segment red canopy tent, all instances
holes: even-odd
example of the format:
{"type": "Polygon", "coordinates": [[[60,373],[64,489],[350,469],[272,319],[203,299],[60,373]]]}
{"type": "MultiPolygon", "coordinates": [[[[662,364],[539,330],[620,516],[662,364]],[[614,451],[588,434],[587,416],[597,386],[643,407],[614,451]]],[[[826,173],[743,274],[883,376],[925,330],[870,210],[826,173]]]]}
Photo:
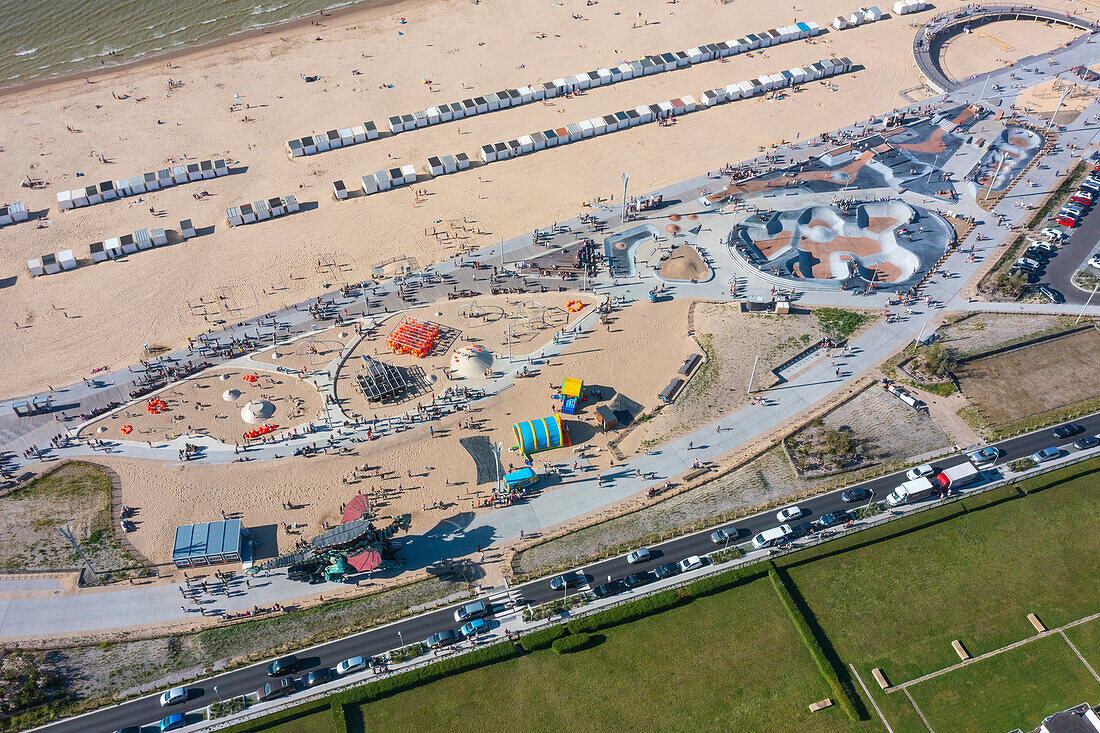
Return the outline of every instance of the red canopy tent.
{"type": "Polygon", "coordinates": [[[375,570],[380,567],[382,560],[381,553],[376,550],[368,550],[359,554],[347,558],[347,563],[360,572],[367,572],[375,570]]]}

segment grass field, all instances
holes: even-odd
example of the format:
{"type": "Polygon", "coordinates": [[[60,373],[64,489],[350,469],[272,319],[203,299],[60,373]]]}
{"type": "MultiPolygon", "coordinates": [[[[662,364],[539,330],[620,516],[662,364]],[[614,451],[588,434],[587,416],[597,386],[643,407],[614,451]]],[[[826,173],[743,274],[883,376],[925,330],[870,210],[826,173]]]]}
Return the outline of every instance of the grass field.
{"type": "Polygon", "coordinates": [[[1015,729],[1030,730],[1048,715],[1087,701],[1095,705],[1100,695],[1100,686],[1060,636],[1052,635],[910,687],[910,693],[934,731],[1007,731],[1015,729]]]}
{"type": "Polygon", "coordinates": [[[989,423],[1004,422],[1094,396],[1099,392],[1093,380],[1086,378],[1100,358],[1100,331],[1090,330],[1023,349],[978,360],[959,366],[956,371],[964,393],[980,410],[989,423]],[[1005,374],[1011,374],[1015,378],[1005,379],[1005,374]],[[1066,375],[1080,375],[1072,379],[1066,375]]]}
{"type": "Polygon", "coordinates": [[[1075,645],[1080,653],[1099,675],[1100,673],[1100,618],[1098,618],[1070,629],[1065,632],[1070,641],[1075,645]]]}
{"type": "Polygon", "coordinates": [[[727,593],[696,600],[689,605],[606,631],[604,640],[596,648],[563,656],[547,650],[439,681],[417,691],[374,702],[360,709],[369,730],[505,730],[519,728],[525,731],[624,730],[698,731],[702,730],[837,731],[879,730],[880,723],[851,723],[837,707],[810,714],[807,705],[831,695],[766,578],[727,593]]]}
{"type": "Polygon", "coordinates": [[[338,733],[330,711],[327,709],[285,722],[273,727],[257,729],[257,733],[303,733],[338,733]]]}

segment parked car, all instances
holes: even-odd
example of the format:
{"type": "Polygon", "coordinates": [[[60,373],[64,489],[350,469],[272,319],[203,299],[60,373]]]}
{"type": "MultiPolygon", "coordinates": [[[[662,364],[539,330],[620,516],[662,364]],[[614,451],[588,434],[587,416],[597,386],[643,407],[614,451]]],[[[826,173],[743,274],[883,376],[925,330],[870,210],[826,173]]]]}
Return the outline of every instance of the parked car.
{"type": "Polygon", "coordinates": [[[777,521],[781,523],[786,523],[792,520],[797,519],[803,516],[805,512],[800,506],[793,506],[791,507],[787,507],[779,511],[776,516],[777,521]]]}
{"type": "Polygon", "coordinates": [[[1075,216],[1079,218],[1083,217],[1086,212],[1086,206],[1073,202],[1071,202],[1061,206],[1060,213],[1075,216]]]}
{"type": "Polygon", "coordinates": [[[630,564],[636,564],[647,561],[651,558],[651,551],[647,548],[640,548],[630,552],[627,556],[627,562],[630,564]]]}
{"type": "Polygon", "coordinates": [[[437,632],[428,637],[425,641],[426,646],[433,649],[450,645],[458,641],[460,637],[458,633],[453,629],[448,629],[443,631],[437,632]]]}
{"type": "Polygon", "coordinates": [[[1040,286],[1038,289],[1039,295],[1052,304],[1060,304],[1065,302],[1064,296],[1058,291],[1048,286],[1040,286]]]}
{"type": "Polygon", "coordinates": [[[1086,450],[1100,445],[1100,438],[1091,435],[1089,436],[1085,436],[1073,442],[1073,447],[1078,450],[1086,450]]]}
{"type": "Polygon", "coordinates": [[[186,719],[183,713],[176,713],[165,717],[159,722],[159,729],[161,732],[177,730],[186,726],[186,719]]]}
{"type": "Polygon", "coordinates": [[[1037,463],[1041,463],[1058,458],[1061,454],[1061,450],[1056,447],[1049,447],[1040,450],[1032,454],[1031,458],[1037,463]]]}
{"type": "Polygon", "coordinates": [[[791,526],[791,538],[795,539],[809,535],[818,530],[818,526],[813,522],[804,522],[791,526]]]}
{"type": "Polygon", "coordinates": [[[814,524],[821,528],[827,528],[841,524],[850,520],[850,517],[846,511],[837,511],[828,513],[819,518],[814,524]]]}
{"type": "Polygon", "coordinates": [[[1070,228],[1075,227],[1078,223],[1078,218],[1066,215],[1062,215],[1057,218],[1056,221],[1057,224],[1070,228]]]}
{"type": "Polygon", "coordinates": [[[634,573],[626,577],[623,581],[624,587],[631,589],[642,586],[654,581],[655,577],[650,572],[641,572],[637,573],[634,573]]]}
{"type": "Polygon", "coordinates": [[[469,620],[486,616],[489,612],[489,608],[485,601],[479,600],[456,609],[454,613],[454,618],[456,622],[461,623],[469,620]]]}
{"type": "Polygon", "coordinates": [[[464,624],[460,629],[462,636],[467,638],[486,632],[488,629],[488,624],[484,618],[476,618],[464,624]]]}
{"type": "Polygon", "coordinates": [[[550,581],[550,588],[556,591],[561,591],[567,588],[583,585],[587,582],[587,576],[582,573],[577,571],[573,571],[557,576],[550,581]]]}
{"type": "Polygon", "coordinates": [[[363,670],[367,667],[367,660],[362,656],[356,656],[344,660],[337,665],[335,669],[336,673],[342,676],[363,670]]]}
{"type": "Polygon", "coordinates": [[[1077,192],[1070,196],[1069,200],[1074,203],[1079,204],[1083,206],[1089,206],[1091,203],[1091,198],[1086,198],[1088,192],[1077,192]]]}
{"type": "Polygon", "coordinates": [[[1036,249],[1044,251],[1049,255],[1053,255],[1057,250],[1057,248],[1053,243],[1034,239],[1028,239],[1029,245],[1029,249],[1036,249]]]}
{"type": "Polygon", "coordinates": [[[674,562],[671,562],[660,565],[653,571],[656,578],[658,579],[662,579],[676,575],[680,572],[680,568],[678,564],[674,562]]]}
{"type": "Polygon", "coordinates": [[[272,677],[291,674],[297,671],[300,663],[296,656],[291,655],[277,659],[268,665],[267,672],[268,676],[272,677]]]}
{"type": "Polygon", "coordinates": [[[161,706],[164,707],[180,703],[186,701],[188,697],[188,693],[185,687],[176,687],[165,692],[161,695],[160,702],[161,706]]]}
{"type": "Polygon", "coordinates": [[[257,697],[260,702],[264,702],[286,696],[295,692],[295,688],[292,679],[288,677],[283,677],[266,684],[257,691],[257,697]]]}
{"type": "Polygon", "coordinates": [[[1039,262],[1045,262],[1050,256],[1048,252],[1042,249],[1032,247],[1028,247],[1023,253],[1023,257],[1039,262]]]}
{"type": "Polygon", "coordinates": [[[1033,259],[1025,257],[1021,257],[1014,263],[1013,267],[1016,268],[1034,272],[1040,269],[1041,263],[1033,259]]]}
{"type": "Polygon", "coordinates": [[[598,600],[621,592],[623,586],[621,582],[617,580],[612,580],[593,589],[593,594],[598,600]]]}
{"type": "Polygon", "coordinates": [[[873,495],[873,491],[865,488],[854,488],[846,490],[842,493],[841,497],[844,502],[849,503],[861,502],[869,500],[873,495]]]}
{"type": "Polygon", "coordinates": [[[1060,425],[1052,430],[1052,436],[1058,439],[1062,439],[1074,436],[1084,431],[1084,428],[1077,424],[1070,423],[1068,424],[1060,425]]]}
{"type": "Polygon", "coordinates": [[[915,480],[935,473],[935,468],[930,464],[923,464],[909,469],[906,473],[907,480],[915,480]]]}
{"type": "Polygon", "coordinates": [[[1082,188],[1078,188],[1073,195],[1075,197],[1081,198],[1091,203],[1091,202],[1095,197],[1095,193],[1082,188]]]}
{"type": "Polygon", "coordinates": [[[680,561],[679,564],[680,572],[686,572],[697,569],[703,566],[703,561],[701,557],[697,556],[690,556],[680,561]]]}
{"type": "Polygon", "coordinates": [[[1066,238],[1065,233],[1051,227],[1047,227],[1040,230],[1040,235],[1052,241],[1059,242],[1066,238]]]}
{"type": "Polygon", "coordinates": [[[333,672],[328,666],[311,671],[301,678],[302,687],[307,689],[329,682],[334,678],[333,672]]]}
{"type": "Polygon", "coordinates": [[[971,463],[980,468],[984,465],[991,465],[996,462],[1000,455],[1000,450],[992,446],[988,446],[971,453],[967,456],[971,463]]]}
{"type": "Polygon", "coordinates": [[[720,528],[714,531],[710,535],[710,539],[712,543],[720,545],[726,544],[728,541],[736,539],[738,533],[735,528],[723,529],[720,528]]]}
{"type": "Polygon", "coordinates": [[[1100,255],[1096,255],[1091,257],[1087,262],[1088,265],[1096,269],[1100,269],[1100,255]]]}

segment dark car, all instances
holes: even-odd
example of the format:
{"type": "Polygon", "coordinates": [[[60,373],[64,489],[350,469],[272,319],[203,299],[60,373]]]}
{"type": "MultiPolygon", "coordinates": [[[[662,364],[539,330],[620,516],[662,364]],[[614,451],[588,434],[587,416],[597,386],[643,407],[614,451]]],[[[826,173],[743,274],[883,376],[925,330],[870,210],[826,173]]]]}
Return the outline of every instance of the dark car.
{"type": "Polygon", "coordinates": [[[819,518],[815,523],[818,527],[827,528],[848,522],[850,518],[847,512],[842,511],[828,513],[819,518]]]}
{"type": "Polygon", "coordinates": [[[574,572],[565,573],[554,578],[550,582],[551,589],[558,591],[577,586],[582,585],[587,582],[587,576],[582,573],[574,571],[574,572]]]}
{"type": "Polygon", "coordinates": [[[873,492],[871,490],[864,488],[853,488],[843,492],[841,497],[844,502],[849,503],[862,502],[868,500],[873,496],[873,492]]]}
{"type": "Polygon", "coordinates": [[[653,572],[657,579],[662,579],[676,575],[680,572],[679,566],[675,561],[658,566],[653,572]]]}
{"type": "Polygon", "coordinates": [[[816,530],[817,526],[812,522],[803,522],[798,524],[791,526],[791,537],[796,538],[803,537],[810,534],[816,530]]]}
{"type": "Polygon", "coordinates": [[[1056,427],[1052,432],[1052,436],[1059,439],[1062,439],[1074,436],[1084,431],[1082,426],[1075,424],[1067,424],[1056,427]]]}
{"type": "Polygon", "coordinates": [[[449,645],[456,642],[461,638],[457,632],[451,628],[434,634],[426,639],[425,645],[432,649],[449,645]]]}
{"type": "Polygon", "coordinates": [[[271,700],[291,694],[295,691],[294,683],[290,678],[284,677],[267,684],[257,691],[258,700],[262,702],[271,700]]]}
{"type": "Polygon", "coordinates": [[[115,730],[114,733],[141,733],[141,726],[129,726],[124,728],[115,730]]]}
{"type": "Polygon", "coordinates": [[[296,656],[292,655],[280,658],[268,665],[267,670],[268,676],[273,677],[291,674],[296,672],[300,666],[300,662],[296,656]]]}
{"type": "Polygon", "coordinates": [[[600,599],[619,593],[622,589],[622,582],[614,580],[594,588],[593,593],[596,598],[600,599]]]}
{"type": "Polygon", "coordinates": [[[1065,302],[1064,296],[1058,291],[1047,286],[1040,286],[1038,289],[1039,294],[1050,303],[1055,304],[1060,304],[1065,302]]]}
{"type": "Polygon", "coordinates": [[[334,678],[334,674],[330,668],[325,667],[310,672],[302,677],[301,681],[304,688],[311,688],[330,681],[334,678]]]}
{"type": "Polygon", "coordinates": [[[623,582],[627,588],[633,588],[642,586],[654,581],[655,579],[652,573],[646,572],[640,572],[638,573],[634,573],[626,577],[623,582]]]}
{"type": "Polygon", "coordinates": [[[1073,447],[1078,450],[1084,450],[1095,447],[1100,444],[1100,439],[1095,436],[1086,436],[1077,440],[1073,443],[1073,447]]]}

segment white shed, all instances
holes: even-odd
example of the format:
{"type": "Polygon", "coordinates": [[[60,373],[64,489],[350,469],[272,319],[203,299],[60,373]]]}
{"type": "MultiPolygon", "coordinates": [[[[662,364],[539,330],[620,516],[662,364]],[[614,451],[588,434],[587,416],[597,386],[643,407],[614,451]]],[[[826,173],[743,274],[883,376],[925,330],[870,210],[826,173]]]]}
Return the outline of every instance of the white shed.
{"type": "Polygon", "coordinates": [[[444,174],[450,174],[457,171],[457,161],[454,155],[444,155],[441,160],[444,174]]]}
{"type": "Polygon", "coordinates": [[[588,89],[591,85],[591,81],[587,74],[578,74],[571,77],[571,83],[578,89],[588,89]]]}
{"type": "Polygon", "coordinates": [[[153,228],[149,233],[153,246],[163,246],[168,244],[167,231],[162,228],[153,228]]]}
{"type": "Polygon", "coordinates": [[[217,159],[213,161],[214,175],[217,177],[225,176],[229,174],[229,170],[227,161],[223,159],[217,159]]]}
{"type": "Polygon", "coordinates": [[[226,216],[229,227],[234,227],[243,224],[243,213],[239,207],[231,207],[226,209],[226,216]]]}
{"type": "Polygon", "coordinates": [[[89,202],[87,196],[86,189],[83,188],[79,189],[75,189],[71,192],[72,202],[74,206],[81,207],[89,205],[89,202]]]}
{"type": "Polygon", "coordinates": [[[363,125],[358,125],[351,128],[354,143],[356,144],[366,142],[367,138],[366,129],[363,125]]]}
{"type": "Polygon", "coordinates": [[[299,211],[300,206],[295,194],[289,194],[281,198],[287,213],[294,213],[299,211]]]}
{"type": "MultiPolygon", "coordinates": [[[[187,169],[185,165],[172,166],[172,173],[173,179],[176,184],[180,184],[188,182],[187,169]]],[[[123,195],[121,191],[119,195],[123,195]]],[[[116,190],[117,188],[117,181],[116,183],[116,190]]],[[[300,141],[298,141],[300,146],[300,141]]]]}
{"type": "Polygon", "coordinates": [[[40,276],[44,274],[44,270],[41,258],[36,258],[28,260],[28,269],[33,276],[40,276]]]}
{"type": "Polygon", "coordinates": [[[702,94],[702,105],[706,107],[711,107],[720,103],[718,91],[714,90],[705,90],[702,94]]]}
{"type": "Polygon", "coordinates": [[[378,184],[373,174],[361,176],[361,185],[364,195],[369,195],[378,191],[378,184]]]}
{"type": "Polygon", "coordinates": [[[597,116],[587,120],[592,124],[593,135],[600,135],[609,131],[607,121],[602,117],[597,116]]]}
{"type": "Polygon", "coordinates": [[[94,205],[102,202],[103,198],[96,185],[92,185],[85,188],[86,197],[89,205],[94,205]]]}
{"type": "Polygon", "coordinates": [[[211,179],[217,176],[212,160],[204,160],[199,163],[200,168],[203,179],[211,179]]]}
{"type": "Polygon", "coordinates": [[[600,80],[600,85],[606,85],[612,83],[612,74],[609,68],[601,68],[597,70],[597,74],[600,80]]]}
{"type": "MultiPolygon", "coordinates": [[[[568,133],[568,142],[574,142],[581,139],[583,136],[583,130],[580,123],[569,123],[565,128],[568,133]]],[[[560,138],[560,132],[559,134],[559,140],[560,138]]]]}
{"type": "Polygon", "coordinates": [[[257,221],[263,221],[273,218],[273,213],[270,206],[266,200],[259,200],[252,203],[252,205],[255,212],[257,221]]]}
{"type": "Polygon", "coordinates": [[[415,183],[417,179],[417,174],[413,165],[406,165],[399,167],[402,174],[402,179],[404,184],[408,184],[415,183]]]}
{"type": "Polygon", "coordinates": [[[71,191],[59,191],[57,194],[57,199],[58,207],[62,212],[74,208],[74,204],[71,191]]]}
{"type": "Polygon", "coordinates": [[[124,253],[119,238],[111,238],[104,240],[104,251],[107,257],[114,259],[122,257],[124,253]]]}
{"type": "Polygon", "coordinates": [[[648,105],[640,105],[634,108],[639,116],[639,124],[647,123],[652,121],[654,116],[648,105]]]}
{"type": "Polygon", "coordinates": [[[789,78],[781,73],[779,73],[770,75],[770,80],[774,88],[777,89],[785,87],[789,84],[789,78]]]}
{"type": "Polygon", "coordinates": [[[57,253],[57,260],[62,270],[69,270],[74,269],[77,265],[72,249],[67,249],[57,253]]]}
{"type": "MultiPolygon", "coordinates": [[[[98,186],[99,192],[104,201],[116,199],[119,195],[118,191],[115,189],[113,181],[108,180],[99,183],[98,186]]],[[[170,171],[165,171],[169,176],[170,179],[170,171]]],[[[170,183],[166,185],[172,185],[171,181],[170,183]]]]}
{"type": "Polygon", "coordinates": [[[842,30],[848,28],[848,21],[844,17],[840,16],[836,16],[833,20],[831,25],[834,29],[838,30],[842,30]]]}
{"type": "MultiPolygon", "coordinates": [[[[159,169],[156,173],[156,177],[159,188],[166,188],[176,185],[170,169],[159,169]]],[[[100,192],[102,193],[106,201],[106,192],[103,191],[101,186],[100,192]]]]}
{"type": "Polygon", "coordinates": [[[657,105],[660,111],[658,115],[662,118],[670,118],[674,113],[674,105],[669,101],[662,102],[657,105]]]}
{"type": "Polygon", "coordinates": [[[857,10],[850,14],[847,20],[849,27],[855,27],[861,24],[865,19],[864,15],[862,10],[857,10]]]}
{"type": "Polygon", "coordinates": [[[459,152],[455,157],[457,164],[459,170],[467,170],[470,166],[470,161],[468,155],[464,152],[459,152]]]}
{"type": "Polygon", "coordinates": [[[334,197],[338,200],[343,200],[348,198],[348,192],[344,183],[343,180],[337,180],[332,183],[334,197]]]}
{"type": "Polygon", "coordinates": [[[533,142],[533,149],[536,151],[541,150],[546,148],[546,138],[543,132],[539,131],[531,134],[529,137],[533,142]]]}
{"type": "Polygon", "coordinates": [[[399,187],[404,185],[404,175],[399,166],[387,171],[386,172],[391,188],[399,187]]]}
{"type": "Polygon", "coordinates": [[[437,156],[433,156],[428,158],[427,157],[425,169],[428,174],[433,177],[442,175],[446,172],[441,158],[437,156]]]}
{"type": "Polygon", "coordinates": [[[758,93],[760,89],[759,85],[755,84],[751,81],[743,81],[738,83],[738,86],[741,91],[741,97],[746,98],[750,97],[758,93]]]}
{"type": "Polygon", "coordinates": [[[133,239],[139,250],[145,250],[149,249],[153,246],[149,230],[145,229],[141,229],[134,232],[133,239]]]}
{"type": "Polygon", "coordinates": [[[517,138],[517,143],[518,141],[522,153],[526,154],[535,151],[533,138],[529,135],[523,135],[517,138]]]}
{"type": "Polygon", "coordinates": [[[247,204],[247,203],[240,206],[241,217],[244,224],[253,223],[257,221],[257,215],[252,204],[247,204]]]}
{"type": "Polygon", "coordinates": [[[702,51],[698,48],[691,48],[686,51],[692,64],[704,62],[704,55],[702,51]]]}
{"type": "Polygon", "coordinates": [[[185,240],[196,236],[195,228],[191,219],[180,220],[179,224],[181,237],[185,240]]]}
{"type": "Polygon", "coordinates": [[[534,90],[529,86],[522,86],[517,89],[520,95],[520,103],[528,103],[534,100],[534,90]]]}
{"type": "Polygon", "coordinates": [[[697,103],[693,95],[685,95],[680,98],[683,104],[684,110],[686,112],[691,112],[696,109],[697,103]]]}
{"type": "Polygon", "coordinates": [[[483,163],[494,162],[497,160],[494,144],[486,144],[481,147],[480,155],[483,163]]]}
{"type": "Polygon", "coordinates": [[[882,10],[876,6],[872,6],[863,10],[864,21],[873,22],[880,20],[882,17],[882,10]]]}
{"type": "Polygon", "coordinates": [[[594,127],[591,120],[582,120],[576,123],[580,129],[582,138],[592,137],[594,133],[594,127]]]}
{"type": "Polygon", "coordinates": [[[629,80],[635,76],[635,72],[633,67],[631,64],[624,62],[617,67],[621,75],[621,80],[629,80]]]}
{"type": "Polygon", "coordinates": [[[390,116],[388,120],[388,124],[391,134],[395,134],[404,131],[404,126],[400,116],[390,116]]]}
{"type": "Polygon", "coordinates": [[[375,179],[376,191],[382,191],[389,190],[392,186],[387,171],[381,170],[383,171],[378,171],[373,174],[373,178],[375,179]]]}
{"type": "Polygon", "coordinates": [[[300,139],[294,138],[296,139],[291,139],[286,142],[287,151],[292,158],[297,157],[302,157],[304,153],[300,139]]]}
{"type": "Polygon", "coordinates": [[[379,137],[379,133],[376,124],[372,121],[363,122],[363,126],[365,130],[367,140],[374,140],[379,137]]]}
{"type": "MultiPolygon", "coordinates": [[[[557,146],[563,142],[557,129],[548,129],[542,132],[545,137],[546,147],[548,148],[557,146]]],[[[565,142],[568,142],[567,132],[562,127],[561,131],[566,133],[566,137],[565,142]]]]}
{"type": "Polygon", "coordinates": [[[159,190],[160,186],[156,174],[152,172],[149,172],[142,175],[146,191],[154,191],[159,190]]]}

